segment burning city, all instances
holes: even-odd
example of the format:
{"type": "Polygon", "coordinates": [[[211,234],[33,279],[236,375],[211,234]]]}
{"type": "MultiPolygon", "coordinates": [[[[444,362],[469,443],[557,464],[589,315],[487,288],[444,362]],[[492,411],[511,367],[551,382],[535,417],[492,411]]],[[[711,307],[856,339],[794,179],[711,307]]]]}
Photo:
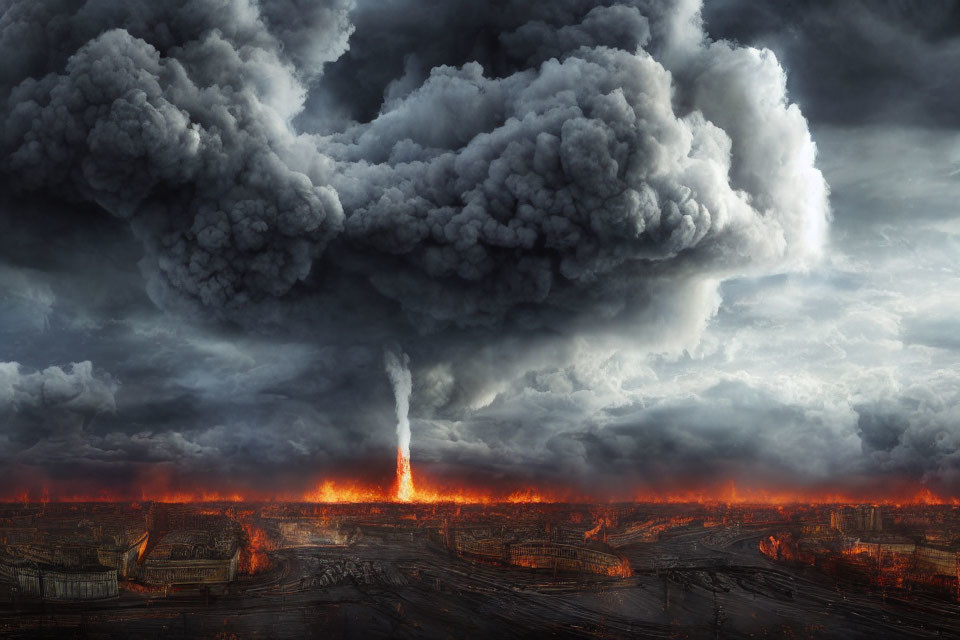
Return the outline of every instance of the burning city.
{"type": "Polygon", "coordinates": [[[447,637],[454,628],[459,636],[490,637],[508,630],[519,637],[549,633],[563,637],[817,637],[824,629],[850,637],[936,637],[960,633],[960,504],[920,485],[868,496],[849,489],[757,489],[720,481],[709,487],[628,490],[628,496],[598,496],[568,487],[488,488],[418,476],[411,458],[409,410],[411,383],[406,356],[387,351],[384,363],[395,392],[398,442],[393,480],[382,485],[325,478],[301,493],[185,488],[154,472],[133,492],[104,489],[85,495],[60,486],[16,492],[0,503],[0,632],[9,637],[60,637],[64,632],[93,637],[162,636],[299,638],[322,630],[340,637],[447,637]]]}
{"type": "Polygon", "coordinates": [[[61,637],[65,632],[87,637],[299,637],[321,628],[345,637],[442,637],[455,628],[468,637],[483,637],[511,628],[518,637],[548,629],[563,637],[745,637],[765,634],[815,638],[825,627],[857,638],[888,634],[900,637],[932,637],[960,634],[960,506],[927,493],[860,504],[779,494],[766,502],[751,501],[749,491],[712,500],[707,492],[669,495],[626,502],[568,501],[532,489],[505,495],[472,490],[449,495],[418,486],[409,461],[398,454],[397,479],[389,491],[324,482],[311,494],[294,501],[248,499],[243,496],[181,493],[132,501],[68,501],[24,495],[0,505],[0,631],[7,637],[61,637]]]}

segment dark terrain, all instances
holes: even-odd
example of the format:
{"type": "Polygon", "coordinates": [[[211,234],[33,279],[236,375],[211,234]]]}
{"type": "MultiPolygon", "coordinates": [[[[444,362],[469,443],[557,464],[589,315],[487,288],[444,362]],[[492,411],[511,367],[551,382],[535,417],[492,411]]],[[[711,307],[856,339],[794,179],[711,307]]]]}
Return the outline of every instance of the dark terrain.
{"type": "MultiPolygon", "coordinates": [[[[528,637],[669,638],[805,638],[960,637],[960,610],[954,592],[917,587],[891,588],[834,575],[800,563],[776,562],[760,553],[757,542],[773,531],[765,523],[707,527],[696,521],[664,530],[656,541],[632,543],[617,550],[629,563],[633,575],[622,578],[483,563],[454,553],[441,544],[428,516],[405,526],[348,523],[354,532],[349,543],[274,548],[266,552],[270,567],[255,575],[241,575],[230,585],[145,587],[131,581],[121,582],[119,598],[85,603],[46,602],[21,596],[11,581],[0,583],[0,636],[12,638],[301,638],[305,637],[492,638],[528,637]]],[[[484,507],[459,518],[484,521],[484,507]]],[[[534,519],[564,518],[546,510],[534,519]]],[[[349,507],[341,507],[341,522],[349,520],[349,507]]]]}

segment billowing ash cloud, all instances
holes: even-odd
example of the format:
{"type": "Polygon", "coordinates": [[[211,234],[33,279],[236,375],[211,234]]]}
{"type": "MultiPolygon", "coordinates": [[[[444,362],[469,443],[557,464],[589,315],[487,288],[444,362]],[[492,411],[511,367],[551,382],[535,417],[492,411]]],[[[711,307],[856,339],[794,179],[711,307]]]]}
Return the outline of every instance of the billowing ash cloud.
{"type": "MultiPolygon", "coordinates": [[[[411,47],[406,70],[383,86],[376,118],[303,135],[292,124],[311,90],[310,105],[344,101],[342,69],[357,61],[393,60],[391,48],[410,44],[403,34],[379,41],[396,12],[425,13],[420,3],[361,4],[356,13],[367,33],[353,42],[347,4],[331,0],[301,12],[300,3],[236,0],[196,3],[10,2],[2,18],[0,49],[13,52],[0,74],[5,123],[2,169],[8,185],[21,193],[50,192],[68,201],[89,201],[130,223],[145,246],[152,296],[168,305],[186,299],[219,313],[312,290],[328,291],[343,274],[359,275],[381,296],[397,303],[422,328],[499,323],[508,312],[527,326],[556,325],[569,317],[607,318],[648,308],[684,281],[785,267],[816,254],[827,214],[824,182],[813,165],[815,150],[801,113],[786,100],[782,71],[771,53],[703,41],[694,5],[666,10],[632,2],[601,4],[573,1],[544,7],[511,2],[505,12],[481,3],[450,3],[473,23],[474,48],[444,47],[452,31],[432,18],[410,30],[436,29],[437,43],[418,56],[411,47]],[[327,87],[324,64],[339,71],[327,87]],[[349,49],[349,61],[333,62],[349,49]]],[[[319,304],[336,309],[339,296],[326,293],[319,304]]]]}
{"type": "Polygon", "coordinates": [[[344,10],[333,6],[307,13],[312,29],[295,20],[290,11],[262,11],[247,1],[224,3],[71,3],[10,3],[0,23],[0,49],[12,54],[3,68],[0,95],[6,100],[2,169],[17,190],[55,192],[65,199],[91,201],[117,217],[129,219],[148,250],[161,282],[210,307],[267,295],[282,295],[309,273],[312,262],[342,226],[343,212],[333,189],[312,182],[289,156],[295,144],[285,120],[297,112],[304,92],[301,82],[345,47],[344,10]],[[305,32],[321,39],[313,45],[305,32]]]}
{"type": "MultiPolygon", "coordinates": [[[[755,261],[767,265],[809,250],[808,233],[823,215],[823,185],[812,164],[812,148],[799,112],[776,104],[770,112],[752,113],[751,95],[729,108],[742,123],[719,110],[717,119],[741,134],[739,163],[734,168],[732,137],[697,110],[680,119],[671,108],[674,90],[669,73],[651,57],[606,49],[582,49],[562,61],[548,60],[536,70],[498,79],[485,78],[478,64],[435,69],[423,86],[367,126],[358,127],[353,147],[361,160],[338,179],[342,201],[349,212],[345,234],[357,244],[400,257],[397,268],[370,274],[381,293],[396,296],[407,308],[440,319],[496,317],[517,306],[533,304],[575,311],[587,307],[614,314],[643,294],[647,280],[739,272],[755,261]],[[759,148],[747,139],[772,116],[781,134],[800,134],[801,153],[759,148]],[[804,190],[812,183],[818,203],[804,190]],[[444,120],[446,113],[458,113],[456,120],[444,120]],[[731,184],[731,172],[745,178],[731,184]]],[[[708,105],[719,101],[733,79],[706,73],[694,91],[708,105]]]]}

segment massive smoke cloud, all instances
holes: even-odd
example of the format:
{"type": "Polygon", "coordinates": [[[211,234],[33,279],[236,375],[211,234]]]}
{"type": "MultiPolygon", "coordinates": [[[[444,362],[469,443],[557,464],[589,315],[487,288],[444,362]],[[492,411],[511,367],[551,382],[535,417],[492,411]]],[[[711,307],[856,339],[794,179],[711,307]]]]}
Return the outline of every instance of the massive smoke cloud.
{"type": "MultiPolygon", "coordinates": [[[[311,262],[341,227],[343,213],[335,193],[329,186],[314,184],[284,155],[293,151],[292,135],[284,122],[297,111],[304,92],[299,80],[343,48],[345,37],[339,21],[321,46],[304,44],[303,32],[271,18],[284,12],[261,12],[250,3],[88,3],[78,8],[72,3],[10,3],[2,18],[2,50],[21,51],[4,69],[0,95],[6,99],[3,168],[18,190],[55,192],[65,199],[91,201],[117,217],[130,219],[151,257],[158,281],[210,307],[285,292],[310,271],[311,262]]],[[[336,17],[332,9],[310,13],[324,38],[323,23],[336,17]]]]}
{"type": "MultiPolygon", "coordinates": [[[[297,3],[236,0],[214,3],[107,3],[10,2],[2,18],[2,48],[19,50],[3,71],[0,93],[6,100],[2,169],[11,188],[95,203],[130,223],[149,255],[144,265],[154,298],[166,304],[189,300],[217,314],[325,286],[346,274],[359,275],[379,294],[397,304],[423,328],[500,323],[509,311],[531,327],[582,315],[603,319],[650,306],[681,282],[790,266],[817,253],[826,216],[825,184],[813,165],[815,150],[800,112],[786,100],[782,71],[772,54],[704,41],[696,26],[696,5],[663,12],[640,5],[569,2],[553,7],[510,3],[506,12],[465,2],[496,55],[430,51],[384,88],[377,117],[336,131],[299,135],[293,125],[310,88],[318,95],[337,93],[337,84],[323,85],[324,66],[344,54],[352,28],[343,3],[320,3],[301,13],[297,3]],[[700,35],[689,42],[673,33],[682,28],[700,35]],[[643,47],[664,53],[660,62],[643,47]]],[[[420,5],[398,2],[380,11],[362,4],[357,13],[368,21],[420,5]]],[[[350,49],[352,56],[390,57],[388,52],[350,49]]],[[[328,295],[321,303],[336,308],[338,298],[328,295]]]]}
{"type": "MultiPolygon", "coordinates": [[[[102,439],[88,458],[103,459],[267,461],[278,469],[325,446],[323,462],[384,450],[384,408],[368,399],[388,393],[383,376],[382,345],[399,343],[415,365],[397,387],[397,411],[413,385],[414,417],[446,425],[442,447],[427,428],[424,456],[458,442],[448,461],[511,460],[489,440],[473,448],[475,419],[494,421],[496,430],[533,434],[558,422],[528,426],[516,416],[491,415],[511,399],[503,391],[565,367],[584,336],[628,338],[635,349],[657,351],[694,342],[719,305],[719,283],[734,276],[777,273],[809,264],[819,256],[828,219],[827,190],[805,118],[787,95],[784,72],[773,53],[706,38],[697,2],[591,1],[272,0],[86,0],[0,0],[0,109],[5,123],[0,144],[0,231],[17,230],[68,273],[72,254],[107,230],[104,253],[131,267],[125,234],[132,235],[149,299],[168,315],[158,322],[125,287],[121,299],[132,320],[104,302],[97,318],[72,319],[67,335],[97,333],[103,352],[68,356],[59,347],[41,365],[89,358],[124,381],[119,419],[103,425],[102,439]]],[[[24,325],[48,326],[82,295],[66,292],[63,275],[47,285],[52,293],[14,304],[24,325]]],[[[111,268],[86,255],[81,272],[100,283],[111,268]]],[[[607,383],[594,381],[558,386],[571,394],[607,383]]]]}

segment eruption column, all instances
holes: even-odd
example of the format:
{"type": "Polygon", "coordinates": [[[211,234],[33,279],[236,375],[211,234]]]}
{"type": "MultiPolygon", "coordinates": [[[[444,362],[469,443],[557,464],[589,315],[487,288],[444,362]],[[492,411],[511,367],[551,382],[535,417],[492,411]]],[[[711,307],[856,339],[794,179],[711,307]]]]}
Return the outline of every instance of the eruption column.
{"type": "Polygon", "coordinates": [[[385,369],[393,385],[396,401],[397,429],[398,441],[396,473],[397,477],[396,500],[403,502],[410,502],[414,496],[414,490],[410,460],[410,426],[408,417],[409,405],[409,398],[412,387],[411,375],[408,367],[409,359],[405,353],[386,350],[384,357],[385,369]]]}

